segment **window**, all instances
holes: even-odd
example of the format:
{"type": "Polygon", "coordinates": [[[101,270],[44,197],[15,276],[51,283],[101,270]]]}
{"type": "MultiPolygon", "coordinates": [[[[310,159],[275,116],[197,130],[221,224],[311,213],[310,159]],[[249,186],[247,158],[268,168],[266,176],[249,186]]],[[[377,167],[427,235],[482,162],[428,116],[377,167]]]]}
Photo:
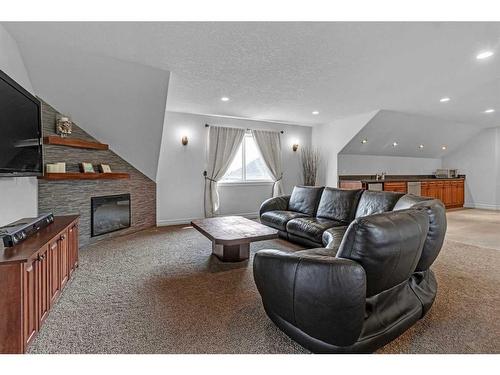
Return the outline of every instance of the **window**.
{"type": "Polygon", "coordinates": [[[242,143],[229,168],[225,175],[221,180],[222,183],[262,182],[271,182],[273,181],[272,177],[267,168],[264,161],[261,156],[260,151],[251,133],[246,133],[242,143]]]}

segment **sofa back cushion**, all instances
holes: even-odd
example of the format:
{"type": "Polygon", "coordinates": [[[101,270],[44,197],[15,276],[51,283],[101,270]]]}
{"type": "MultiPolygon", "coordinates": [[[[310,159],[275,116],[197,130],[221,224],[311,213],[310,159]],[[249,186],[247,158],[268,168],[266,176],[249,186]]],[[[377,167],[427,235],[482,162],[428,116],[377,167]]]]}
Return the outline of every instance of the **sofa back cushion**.
{"type": "Polygon", "coordinates": [[[337,257],[351,259],[362,265],[366,273],[367,283],[367,298],[398,285],[410,277],[415,270],[420,259],[429,228],[429,217],[425,211],[413,209],[398,211],[394,211],[358,218],[350,224],[337,253],[337,257]]]}
{"type": "Polygon", "coordinates": [[[357,208],[355,216],[356,218],[389,211],[392,211],[394,207],[398,201],[405,193],[400,193],[381,191],[375,191],[365,190],[362,194],[357,208]]]}
{"type": "Polygon", "coordinates": [[[317,212],[317,217],[327,218],[333,220],[340,221],[348,224],[353,220],[362,190],[346,190],[328,187],[325,187],[322,193],[317,212]]]}
{"type": "Polygon", "coordinates": [[[288,206],[288,210],[302,213],[310,216],[314,216],[316,212],[320,197],[324,187],[299,186],[295,186],[292,192],[288,206]]]}
{"type": "Polygon", "coordinates": [[[399,200],[393,210],[395,211],[410,208],[423,210],[427,212],[429,219],[429,230],[427,236],[419,262],[416,268],[416,272],[424,271],[428,269],[437,257],[442,247],[447,227],[446,210],[443,204],[440,200],[407,194],[399,200]]]}
{"type": "Polygon", "coordinates": [[[420,259],[415,270],[418,272],[428,270],[439,254],[443,244],[447,227],[446,210],[443,204],[440,200],[434,199],[427,201],[419,202],[412,207],[415,209],[422,210],[427,213],[429,220],[429,229],[420,259]]]}

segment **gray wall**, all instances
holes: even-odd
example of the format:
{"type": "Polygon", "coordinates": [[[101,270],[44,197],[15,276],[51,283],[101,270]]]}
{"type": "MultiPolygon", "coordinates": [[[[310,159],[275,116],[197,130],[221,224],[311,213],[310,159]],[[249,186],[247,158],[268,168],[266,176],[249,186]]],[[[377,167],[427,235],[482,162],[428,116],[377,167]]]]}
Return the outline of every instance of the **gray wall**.
{"type": "Polygon", "coordinates": [[[27,48],[21,40],[19,45],[26,63],[31,80],[38,96],[42,98],[62,112],[68,115],[88,133],[102,142],[110,144],[120,156],[151,179],[155,180],[158,163],[170,72],[105,56],[96,56],[77,49],[64,48],[56,43],[36,43],[27,48]]]}
{"type": "Polygon", "coordinates": [[[338,183],[338,155],[345,146],[377,113],[377,111],[367,113],[353,116],[333,121],[331,124],[315,126],[312,132],[312,144],[320,153],[321,157],[321,161],[319,169],[318,185],[324,185],[332,187],[336,187],[338,183]]]}
{"type": "Polygon", "coordinates": [[[465,189],[465,206],[470,207],[488,209],[500,210],[500,127],[485,129],[462,145],[456,150],[443,158],[443,168],[458,168],[460,173],[466,174],[465,189]]]}
{"type": "MultiPolygon", "coordinates": [[[[92,181],[78,180],[56,181],[38,180],[38,204],[40,214],[52,212],[56,215],[80,214],[80,240],[82,245],[102,239],[129,233],[156,225],[156,184],[112,151],[108,150],[90,150],[50,145],[44,145],[44,163],[65,162],[67,171],[78,171],[78,162],[90,162],[96,165],[100,163],[109,164],[113,172],[130,172],[130,180],[100,180],[92,181]],[[118,194],[131,193],[131,228],[93,238],[90,237],[91,197],[118,194]]],[[[43,103],[42,110],[43,132],[45,136],[55,134],[55,119],[58,112],[48,104],[43,103]]],[[[95,140],[76,125],[74,127],[71,137],[95,140]]]]}
{"type": "MultiPolygon", "coordinates": [[[[157,181],[158,211],[158,225],[164,225],[189,222],[191,219],[204,217],[203,203],[204,181],[202,173],[205,169],[207,129],[205,124],[256,129],[285,130],[282,136],[282,156],[284,176],[283,180],[285,192],[290,192],[294,185],[301,183],[299,163],[299,152],[292,152],[292,144],[296,142],[302,146],[311,144],[311,127],[269,122],[237,119],[226,117],[220,117],[171,112],[167,112],[162,141],[157,181]],[[187,146],[182,146],[180,138],[186,134],[190,140],[187,146]]],[[[220,213],[224,215],[235,215],[256,216],[261,203],[272,195],[272,186],[269,182],[249,185],[239,184],[225,185],[221,184],[219,189],[220,201],[220,213]]]]}
{"type": "Polygon", "coordinates": [[[339,175],[373,174],[385,172],[388,174],[399,175],[433,174],[437,168],[441,168],[442,162],[440,158],[399,157],[395,156],[365,155],[360,155],[338,154],[338,171],[339,175]]]}
{"type": "MultiPolygon", "coordinates": [[[[25,217],[33,217],[37,215],[37,182],[35,177],[24,177],[18,178],[4,177],[0,177],[0,227],[9,223],[25,217]]],[[[22,58],[15,41],[4,28],[0,24],[0,69],[31,93],[34,93],[31,83],[22,58]]]]}

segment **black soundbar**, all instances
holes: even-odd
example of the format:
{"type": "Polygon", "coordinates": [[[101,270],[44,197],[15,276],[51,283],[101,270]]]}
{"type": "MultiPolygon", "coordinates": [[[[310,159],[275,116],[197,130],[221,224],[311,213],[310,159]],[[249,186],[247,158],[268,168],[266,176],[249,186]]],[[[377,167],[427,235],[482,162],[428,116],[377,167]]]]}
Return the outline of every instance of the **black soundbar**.
{"type": "Polygon", "coordinates": [[[0,228],[0,236],[3,236],[3,242],[5,247],[10,247],[14,246],[27,239],[36,233],[41,229],[49,225],[54,222],[54,217],[52,213],[50,213],[34,218],[29,218],[21,219],[6,226],[0,228]]]}

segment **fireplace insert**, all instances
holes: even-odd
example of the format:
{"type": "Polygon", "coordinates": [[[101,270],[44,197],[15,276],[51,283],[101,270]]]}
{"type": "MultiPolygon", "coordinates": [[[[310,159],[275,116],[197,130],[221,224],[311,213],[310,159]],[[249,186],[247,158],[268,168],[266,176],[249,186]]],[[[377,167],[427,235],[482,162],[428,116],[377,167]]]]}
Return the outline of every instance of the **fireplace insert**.
{"type": "Polygon", "coordinates": [[[122,194],[118,195],[91,197],[91,236],[93,237],[130,227],[131,215],[130,194],[122,194]]]}

